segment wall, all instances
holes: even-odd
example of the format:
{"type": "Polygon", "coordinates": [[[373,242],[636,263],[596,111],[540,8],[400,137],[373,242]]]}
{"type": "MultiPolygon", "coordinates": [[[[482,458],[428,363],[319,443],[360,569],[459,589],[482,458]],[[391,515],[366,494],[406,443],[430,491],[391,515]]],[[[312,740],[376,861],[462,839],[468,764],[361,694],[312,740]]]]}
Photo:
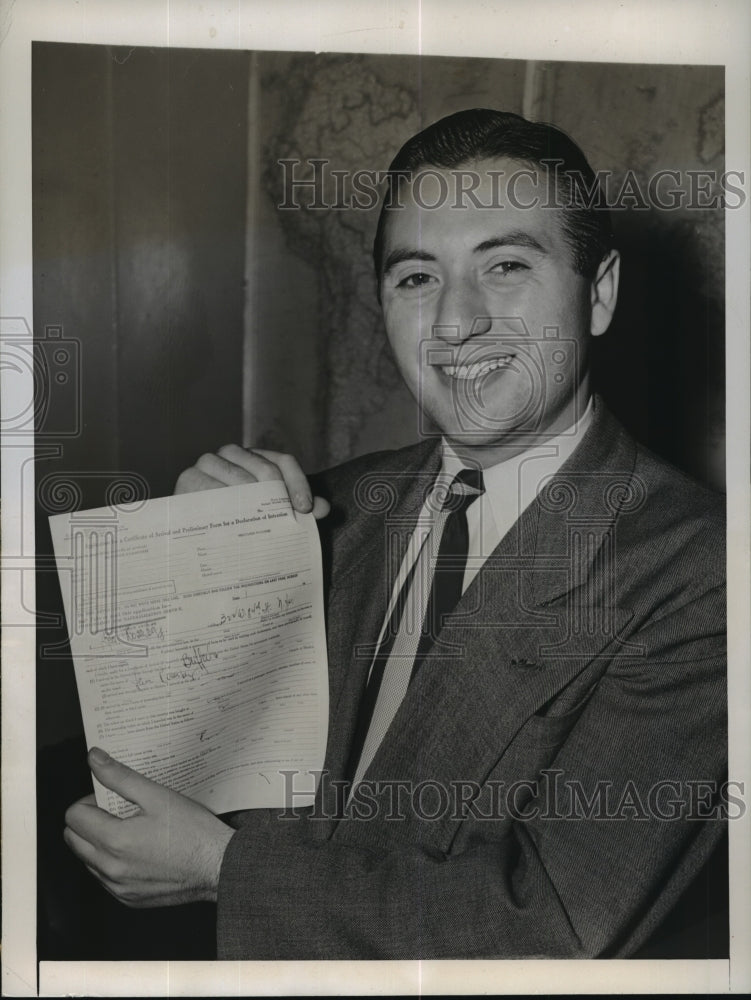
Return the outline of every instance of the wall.
{"type": "MultiPolygon", "coordinates": [[[[36,474],[38,488],[37,553],[50,553],[47,515],[76,507],[83,509],[105,505],[110,486],[119,491],[120,499],[170,494],[180,471],[204,452],[241,437],[245,234],[248,54],[36,43],[33,54],[33,169],[34,333],[39,342],[54,329],[72,344],[81,366],[64,389],[53,388],[38,428],[36,474]],[[72,416],[72,391],[81,410],[72,416]]],[[[39,739],[51,743],[81,729],[72,672],[64,644],[39,660],[39,739]]],[[[61,614],[55,571],[38,573],[37,606],[45,616],[61,614]]],[[[63,627],[39,629],[40,644],[48,647],[66,641],[63,627]]]]}

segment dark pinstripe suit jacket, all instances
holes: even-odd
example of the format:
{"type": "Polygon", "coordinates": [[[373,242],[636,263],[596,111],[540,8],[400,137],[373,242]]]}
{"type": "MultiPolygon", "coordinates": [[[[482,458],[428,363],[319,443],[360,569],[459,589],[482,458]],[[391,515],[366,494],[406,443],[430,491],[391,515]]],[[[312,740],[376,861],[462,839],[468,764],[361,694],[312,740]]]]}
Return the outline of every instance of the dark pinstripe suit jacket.
{"type": "Polygon", "coordinates": [[[597,399],[594,420],[579,448],[518,521],[471,584],[414,681],[368,771],[357,815],[338,820],[341,804],[335,781],[343,776],[369,662],[401,555],[440,459],[431,443],[356,460],[323,475],[316,485],[334,504],[322,541],[329,584],[327,603],[331,707],[326,769],[316,810],[294,818],[272,811],[248,812],[225,853],[218,896],[218,944],[220,958],[407,958],[628,956],[647,938],[695,875],[720,837],[726,748],[724,504],[720,496],[699,486],[637,445],[597,399]]]}

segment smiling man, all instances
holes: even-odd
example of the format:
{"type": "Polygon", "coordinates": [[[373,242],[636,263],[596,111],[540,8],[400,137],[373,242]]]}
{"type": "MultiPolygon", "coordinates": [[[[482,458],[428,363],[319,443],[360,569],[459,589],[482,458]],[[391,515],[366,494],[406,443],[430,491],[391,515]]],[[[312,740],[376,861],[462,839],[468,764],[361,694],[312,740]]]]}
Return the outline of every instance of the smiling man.
{"type": "Polygon", "coordinates": [[[399,369],[426,417],[425,441],[404,450],[365,456],[312,479],[316,499],[293,457],[228,446],[202,458],[177,481],[180,492],[283,477],[296,507],[319,516],[324,543],[331,711],[325,767],[314,810],[294,809],[295,782],[290,782],[290,809],[221,818],[92,751],[89,760],[96,778],[141,806],[141,814],[119,821],[85,799],[68,810],[66,841],[111,893],[133,906],[217,899],[220,958],[418,958],[631,956],[650,938],[704,866],[721,837],[730,796],[725,785],[724,507],[720,499],[634,443],[589,387],[589,342],[608,328],[616,304],[619,262],[606,213],[582,196],[595,179],[580,149],[558,129],[499,112],[475,109],[448,117],[409,140],[393,163],[373,249],[386,330],[399,369]]]}
{"type": "MultiPolygon", "coordinates": [[[[619,258],[614,250],[605,251],[584,270],[578,270],[558,205],[541,204],[540,186],[544,179],[506,157],[495,159],[474,159],[460,171],[417,168],[414,181],[395,181],[399,207],[385,210],[376,244],[376,266],[379,270],[381,302],[388,336],[402,375],[421,406],[448,438],[469,449],[472,460],[489,466],[517,451],[573,427],[589,399],[588,340],[606,331],[616,302],[619,258]],[[469,168],[477,182],[473,192],[480,204],[464,205],[459,183],[469,168]]],[[[598,252],[606,237],[595,241],[598,252]]]]}

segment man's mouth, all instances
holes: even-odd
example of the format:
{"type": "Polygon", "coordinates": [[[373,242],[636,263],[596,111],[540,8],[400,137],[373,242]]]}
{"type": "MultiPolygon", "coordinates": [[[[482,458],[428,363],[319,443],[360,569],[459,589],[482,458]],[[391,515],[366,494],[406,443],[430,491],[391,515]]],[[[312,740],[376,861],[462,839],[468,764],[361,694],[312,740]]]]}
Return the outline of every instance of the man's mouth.
{"type": "Polygon", "coordinates": [[[442,365],[438,367],[445,374],[455,379],[475,379],[486,375],[496,370],[509,367],[514,358],[512,354],[490,358],[486,358],[469,364],[449,365],[442,365]]]}

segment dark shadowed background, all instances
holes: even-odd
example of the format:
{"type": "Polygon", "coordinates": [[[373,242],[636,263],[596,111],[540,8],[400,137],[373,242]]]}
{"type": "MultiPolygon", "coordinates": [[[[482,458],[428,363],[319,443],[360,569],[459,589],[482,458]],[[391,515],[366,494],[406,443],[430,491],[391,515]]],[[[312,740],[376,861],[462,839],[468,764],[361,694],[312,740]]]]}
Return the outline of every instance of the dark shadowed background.
{"type": "MultiPolygon", "coordinates": [[[[460,58],[157,49],[35,43],[33,49],[34,334],[50,362],[49,381],[40,385],[36,468],[39,638],[38,735],[41,774],[40,836],[53,832],[42,866],[64,870],[58,827],[71,768],[80,769],[81,795],[90,790],[81,755],[81,723],[54,568],[49,563],[48,514],[141,496],[169,494],[181,469],[230,440],[291,451],[310,472],[377,448],[401,446],[417,439],[416,410],[389,357],[377,304],[370,252],[378,210],[278,211],[285,194],[280,159],[327,159],[331,170],[384,170],[405,138],[446,113],[477,106],[500,108],[559,125],[580,143],[595,170],[612,169],[615,191],[632,170],[643,191],[657,170],[680,171],[684,190],[691,184],[687,172],[724,170],[724,80],[722,67],[553,63],[460,58]]],[[[633,202],[613,219],[624,262],[618,311],[609,333],[595,343],[595,381],[613,410],[639,439],[693,475],[722,489],[724,474],[724,232],[722,208],[661,210],[633,202]]],[[[40,958],[168,957],[159,934],[163,915],[127,915],[128,924],[91,923],[74,875],[53,898],[44,894],[50,871],[42,869],[40,958]],[[142,940],[128,952],[115,934],[142,940]]],[[[201,957],[201,913],[194,912],[173,957],[201,957]]],[[[709,943],[695,945],[702,958],[709,943]]]]}

